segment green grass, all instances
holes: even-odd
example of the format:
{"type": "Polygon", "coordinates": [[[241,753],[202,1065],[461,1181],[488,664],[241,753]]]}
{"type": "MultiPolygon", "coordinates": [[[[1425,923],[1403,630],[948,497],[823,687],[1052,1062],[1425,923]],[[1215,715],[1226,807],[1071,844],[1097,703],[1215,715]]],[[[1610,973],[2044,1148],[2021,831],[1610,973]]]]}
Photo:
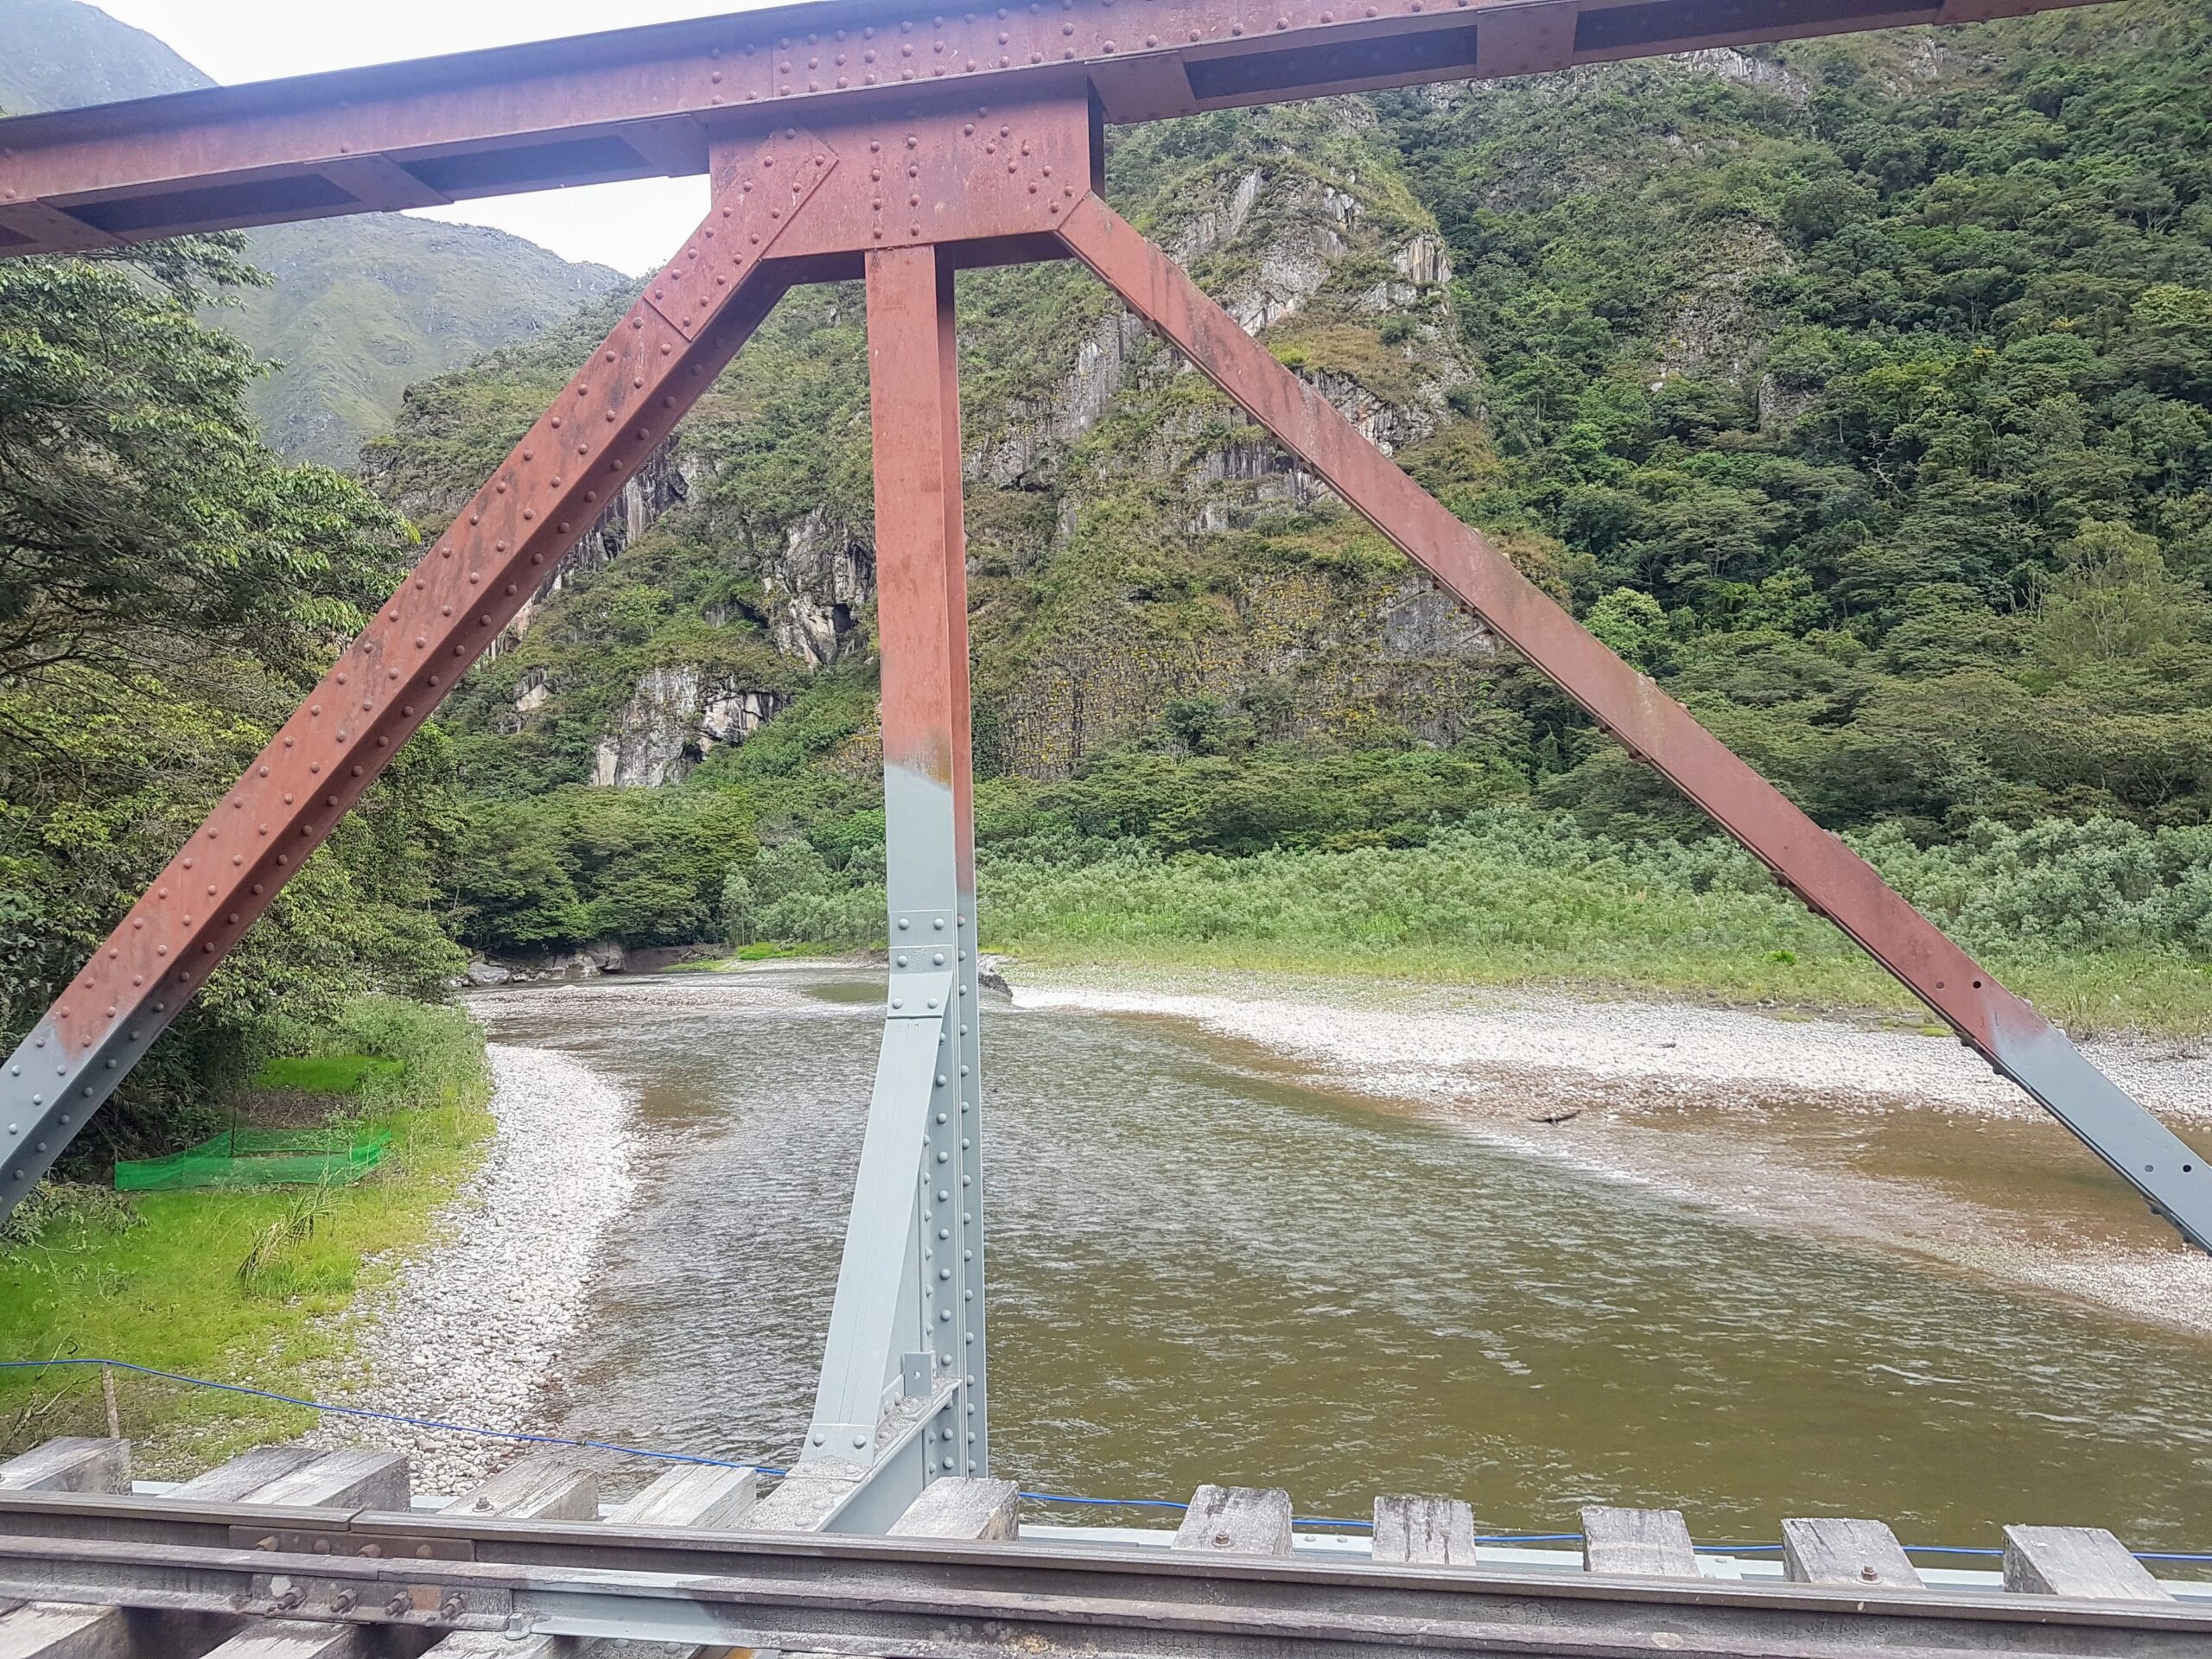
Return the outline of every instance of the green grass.
{"type": "MultiPolygon", "coordinates": [[[[1609,994],[1685,997],[1733,1004],[1904,1014],[1919,1006],[1844,934],[1788,898],[1741,855],[1723,846],[1606,842],[1531,819],[1502,814],[1426,847],[1342,853],[1283,852],[1243,859],[1120,855],[1084,865],[998,862],[984,871],[983,941],[1054,969],[1092,963],[1134,972],[1169,968],[1376,977],[1414,982],[1536,985],[1609,994]]],[[[2036,896],[1994,874],[1974,888],[1978,900],[2012,892],[2018,902],[2000,912],[1942,915],[1931,879],[1918,894],[2005,983],[2075,1034],[2120,1030],[2191,1034],[2212,1029],[2212,968],[2177,941],[2127,938],[2115,926],[2096,943],[2062,941],[2040,925],[2036,896]]],[[[2044,906],[2072,925],[2088,908],[2062,883],[2044,906]]]]}
{"type": "Polygon", "coordinates": [[[281,1089],[343,1096],[359,1091],[372,1077],[396,1079],[404,1075],[404,1063],[376,1056],[356,1054],[323,1054],[271,1058],[264,1065],[251,1081],[256,1088],[281,1089]]]}
{"type": "Polygon", "coordinates": [[[836,949],[817,942],[757,941],[737,948],[722,956],[671,964],[662,971],[671,973],[713,973],[731,971],[746,964],[765,961],[820,957],[836,949]]]}
{"type": "MultiPolygon", "coordinates": [[[[352,1008],[334,1030],[313,1034],[317,1052],[296,1058],[334,1063],[316,1076],[346,1076],[365,1128],[391,1132],[393,1152],[377,1176],[353,1188],[148,1193],[129,1202],[94,1189],[59,1189],[41,1205],[47,1218],[12,1230],[34,1235],[0,1250],[0,1358],[102,1357],[319,1398],[355,1377],[351,1338],[338,1315],[384,1268],[366,1262],[423,1243],[435,1208],[477,1166],[491,1124],[482,1034],[460,1011],[373,998],[352,1008]]],[[[290,1437],[312,1426],[313,1413],[123,1374],[117,1376],[124,1433],[141,1443],[140,1473],[207,1463],[257,1441],[290,1437]]],[[[0,1373],[0,1449],[12,1451],[60,1433],[104,1432],[98,1372],[76,1369],[0,1373]]]]}
{"type": "MultiPolygon", "coordinates": [[[[1018,935],[987,934],[986,947],[1056,973],[1095,967],[1131,976],[1178,969],[1235,974],[1352,978],[1417,985],[1457,984],[1541,988],[1607,997],[1662,997],[1787,1012],[1879,1015],[1928,1035],[1950,1037],[1949,1028],[1909,1018],[1922,1007],[1868,958],[1804,961],[1789,969],[1719,948],[1663,944],[1588,932],[1526,947],[1333,945],[1317,940],[1178,936],[1117,937],[1104,931],[1057,932],[1043,929],[1018,935]]],[[[2081,960],[2012,959],[1993,952],[1986,961],[2002,982],[2075,1037],[2119,1033],[2197,1035],[2212,1030],[2212,982],[2198,969],[2144,956],[2104,954],[2081,960]]]]}

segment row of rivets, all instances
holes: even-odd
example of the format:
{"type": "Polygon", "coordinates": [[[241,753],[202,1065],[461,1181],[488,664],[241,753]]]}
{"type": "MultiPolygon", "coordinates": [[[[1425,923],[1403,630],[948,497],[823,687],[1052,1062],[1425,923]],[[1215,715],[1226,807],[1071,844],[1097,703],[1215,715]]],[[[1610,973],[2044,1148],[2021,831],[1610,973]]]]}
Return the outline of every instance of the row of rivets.
{"type": "MultiPolygon", "coordinates": [[[[157,925],[152,941],[156,957],[168,957],[173,946],[181,949],[197,939],[201,958],[213,958],[228,949],[251,922],[244,908],[227,911],[219,926],[208,919],[213,936],[202,938],[194,934],[191,913],[181,913],[176,927],[182,930],[181,937],[165,925],[173,884],[181,889],[185,874],[193,871],[195,862],[188,848],[130,918],[130,934],[117,937],[144,937],[149,916],[157,925]]],[[[325,699],[335,709],[351,677],[343,665],[332,673],[300,714],[295,715],[254,770],[231,796],[232,810],[243,814],[248,806],[245,793],[257,779],[265,781],[270,777],[270,760],[282,758],[283,751],[296,751],[325,715],[325,699]]],[[[374,665],[382,661],[389,642],[385,631],[373,626],[356,642],[348,657],[340,659],[362,667],[370,686],[375,685],[374,665]]],[[[498,476],[468,516],[471,526],[481,526],[485,512],[499,499],[518,491],[522,480],[518,468],[514,474],[498,476]]],[[[354,764],[339,791],[325,795],[324,804],[341,810],[370,780],[367,766],[354,764]]],[[[266,898],[267,881],[248,881],[244,855],[232,855],[233,881],[257,899],[266,898]]],[[[415,725],[417,710],[415,702],[398,703],[393,730],[402,737],[415,725]]],[[[334,826],[335,819],[321,823],[310,819],[298,825],[299,837],[315,842],[334,826]]],[[[191,988],[195,977],[194,969],[212,970],[212,960],[181,966],[173,981],[180,987],[191,988]]],[[[98,992],[100,960],[96,957],[82,981],[73,988],[88,995],[98,992]]],[[[341,721],[334,722],[334,744],[341,747],[369,734],[365,730],[357,734],[341,721]]],[[[404,695],[401,670],[393,667],[386,671],[387,689],[396,696],[404,695]]],[[[533,437],[519,450],[524,464],[536,459],[536,444],[548,441],[533,437]]],[[[116,964],[118,985],[124,971],[119,947],[111,943],[105,954],[116,964]]],[[[122,1019],[124,999],[119,997],[105,1008],[109,1021],[122,1019]]],[[[381,620],[395,628],[403,616],[397,600],[381,620]]],[[[635,435],[639,442],[649,445],[658,441],[652,428],[640,425],[635,435]]],[[[277,869],[289,872],[293,856],[288,852],[276,854],[273,861],[277,869]]],[[[450,540],[443,540],[435,549],[442,561],[452,561],[454,550],[450,540]]],[[[12,1171],[14,1180],[27,1180],[35,1172],[28,1161],[12,1171]]],[[[270,833],[270,824],[259,821],[257,814],[255,838],[265,842],[270,833]]],[[[375,738],[377,748],[389,751],[394,732],[380,732],[375,738]]],[[[476,618],[478,630],[490,630],[495,620],[488,611],[476,618]]],[[[56,1021],[67,1022],[74,1010],[65,1003],[55,1009],[56,1021]]],[[[359,701],[363,714],[373,714],[377,704],[372,696],[362,696],[359,701]]],[[[203,826],[206,841],[220,841],[220,830],[212,825],[203,826]]],[[[131,986],[143,991],[147,981],[146,972],[131,975],[131,986]]],[[[157,999],[149,1004],[156,1016],[165,1015],[168,1004],[157,999]]],[[[467,579],[471,586],[481,585],[483,572],[471,569],[467,579]]],[[[537,515],[534,506],[520,509],[524,521],[535,523],[537,515]]],[[[321,775],[324,764],[319,759],[309,762],[309,774],[321,775]]],[[[519,593],[517,582],[505,583],[505,594],[511,599],[519,593]]],[[[663,409],[673,411],[677,400],[673,396],[662,398],[663,409]]],[[[80,1090],[85,1099],[94,1099],[99,1091],[88,1085],[80,1090]]],[[[548,421],[549,429],[557,433],[563,423],[556,414],[548,421]]],[[[296,792],[284,791],[281,798],[287,807],[296,804],[296,792]]],[[[427,586],[419,569],[412,584],[417,591],[427,586]]],[[[219,898],[219,887],[210,882],[206,890],[211,899],[219,898]]],[[[452,649],[454,656],[469,655],[467,645],[456,643],[452,649]]],[[[567,535],[570,525],[563,519],[556,525],[556,534],[567,535]]],[[[427,636],[417,635],[415,641],[417,651],[424,650],[429,643],[427,636]]],[[[435,674],[426,677],[429,687],[439,688],[442,677],[435,674]]],[[[544,555],[542,550],[531,553],[531,564],[542,564],[544,555]]],[[[441,616],[450,618],[454,609],[450,603],[440,607],[441,616]]],[[[506,554],[509,543],[499,539],[494,544],[499,554],[506,554]]],[[[563,486],[557,474],[547,487],[556,492],[563,486]]],[[[139,1043],[143,1034],[135,1028],[130,1034],[130,1042],[139,1043]]],[[[109,1058],[104,1070],[117,1071],[118,1060],[109,1058]]],[[[816,167],[826,168],[826,157],[816,156],[816,167]]],[[[611,463],[612,469],[620,472],[623,465],[619,458],[611,463]]],[[[34,1096],[34,1106],[43,1106],[43,1096],[34,1096]]],[[[633,388],[644,385],[643,377],[633,378],[633,388]]],[[[579,376],[579,397],[588,392],[579,376]]],[[[47,1143],[40,1142],[37,1149],[41,1154],[48,1150],[47,1143]]],[[[68,1068],[65,1064],[56,1075],[67,1076],[68,1068]]],[[[596,500],[595,493],[587,492],[586,500],[596,500]]],[[[44,1047],[45,1038],[38,1037],[35,1046],[44,1047]]],[[[662,346],[662,356],[669,355],[671,347],[662,346]]],[[[607,359],[613,363],[615,355],[610,352],[607,359]]],[[[87,1033],[86,1041],[93,1040],[94,1033],[87,1033]]],[[[610,421],[620,418],[610,412],[610,421]]],[[[798,194],[805,187],[794,187],[798,194]]],[[[20,1076],[20,1065],[13,1069],[20,1076]]]]}
{"type": "MultiPolygon", "coordinates": [[[[988,21],[973,10],[963,14],[956,31],[949,31],[944,16],[932,16],[926,58],[930,79],[941,78],[957,65],[964,73],[1013,68],[1017,54],[1036,67],[1056,48],[1059,61],[1071,61],[1090,50],[1078,37],[1079,26],[1101,56],[1115,56],[1124,49],[1120,37],[1107,33],[1110,22],[1070,0],[1061,0],[1056,35],[1042,0],[1032,0],[1017,21],[1011,8],[1000,7],[988,21]],[[1018,41],[1009,23],[1015,23],[1027,37],[1018,41]]],[[[744,42],[738,50],[746,60],[765,54],[762,86],[746,90],[747,102],[849,89],[887,84],[895,61],[899,82],[912,82],[920,75],[920,42],[902,38],[892,60],[875,46],[876,30],[843,29],[779,38],[770,49],[760,42],[744,42]]],[[[1244,36],[1249,24],[1241,19],[1178,29],[1186,43],[1244,36]]],[[[1275,32],[1338,21],[1334,10],[1322,10],[1302,22],[1287,10],[1249,25],[1275,32]]],[[[718,67],[708,70],[710,106],[725,103],[728,72],[718,67]]],[[[1417,16],[1427,10],[1428,0],[1401,0],[1390,9],[1417,16]]],[[[1162,38],[1156,24],[1141,36],[1144,48],[1158,49],[1162,38]]],[[[1360,9],[1363,19],[1377,19],[1386,8],[1371,4],[1360,9]]],[[[917,25],[910,19],[897,25],[901,36],[912,36],[917,25]]],[[[1110,12],[1116,0],[1098,0],[1097,12],[1110,12]]],[[[1467,9],[1472,0],[1451,0],[1454,9],[1467,9]]],[[[710,63],[721,64],[721,49],[709,52],[710,63]]]]}

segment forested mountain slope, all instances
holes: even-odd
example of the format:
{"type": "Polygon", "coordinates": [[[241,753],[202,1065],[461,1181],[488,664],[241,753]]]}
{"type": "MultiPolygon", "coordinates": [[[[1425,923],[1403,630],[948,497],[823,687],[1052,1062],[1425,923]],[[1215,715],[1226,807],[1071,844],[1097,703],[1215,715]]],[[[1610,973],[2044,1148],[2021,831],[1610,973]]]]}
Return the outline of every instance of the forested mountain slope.
{"type": "MultiPolygon", "coordinates": [[[[214,320],[283,369],[254,386],[250,404],[274,446],[293,457],[350,467],[363,441],[385,429],[408,384],[464,364],[506,342],[532,335],[621,281],[607,267],[573,264],[521,238],[484,227],[449,226],[391,215],[257,229],[247,235],[252,259],[276,278],[270,286],[234,293],[214,320]]],[[[0,0],[0,110],[16,113],[144,97],[210,85],[209,79],[152,35],[120,23],[82,0],[0,0]]]]}
{"type": "MultiPolygon", "coordinates": [[[[2212,30],[2202,0],[2145,0],[1998,25],[1906,32],[1191,119],[1114,135],[1109,172],[1114,200],[1412,471],[1832,827],[1892,826],[1921,842],[2055,817],[2190,827],[2212,807],[2212,30]]],[[[1128,321],[1089,278],[1066,264],[965,275],[961,288],[979,752],[987,840],[1046,832],[1223,852],[1418,842],[1481,802],[1533,799],[1618,830],[1690,830],[1694,817],[1128,321]]],[[[462,696],[453,721],[484,835],[574,887],[549,908],[457,881],[464,926],[486,944],[686,936],[712,928],[719,847],[733,822],[802,829],[833,868],[864,840],[874,762],[867,650],[873,594],[859,296],[832,288],[790,298],[617,522],[605,523],[462,696]]],[[[598,318],[418,389],[372,465],[389,497],[435,528],[582,351],[598,318]]]]}

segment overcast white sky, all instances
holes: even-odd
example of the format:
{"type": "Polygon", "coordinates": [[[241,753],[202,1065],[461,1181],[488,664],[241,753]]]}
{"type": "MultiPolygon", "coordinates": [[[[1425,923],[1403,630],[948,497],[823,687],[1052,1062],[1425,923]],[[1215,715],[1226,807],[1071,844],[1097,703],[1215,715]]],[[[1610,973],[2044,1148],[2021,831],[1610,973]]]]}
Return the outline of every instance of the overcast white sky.
{"type": "MultiPolygon", "coordinates": [[[[156,35],[210,76],[226,83],[260,79],[518,41],[751,9],[747,0],[372,0],[366,4],[327,4],[300,0],[95,0],[109,15],[156,35]]],[[[596,260],[635,275],[656,267],[706,211],[706,181],[696,179],[648,181],[474,201],[425,216],[499,226],[576,260],[596,260]]]]}

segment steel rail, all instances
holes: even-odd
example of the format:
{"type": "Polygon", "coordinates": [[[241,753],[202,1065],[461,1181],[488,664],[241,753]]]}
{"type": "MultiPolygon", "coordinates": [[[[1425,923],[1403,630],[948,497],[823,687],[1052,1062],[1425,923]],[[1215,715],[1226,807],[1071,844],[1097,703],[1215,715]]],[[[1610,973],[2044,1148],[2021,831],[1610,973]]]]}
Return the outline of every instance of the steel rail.
{"type": "Polygon", "coordinates": [[[868,118],[936,81],[992,103],[1033,94],[1041,78],[1074,67],[1086,75],[1107,121],[1138,123],[1206,110],[1442,80],[1491,78],[1699,48],[1904,25],[1975,22],[2093,0],[1041,0],[951,8],[883,0],[819,0],[803,4],[0,120],[0,257],[108,247],[190,232],[420,207],[558,186],[708,171],[712,127],[732,112],[775,108],[779,118],[817,124],[868,118]]]}
{"type": "Polygon", "coordinates": [[[1600,1659],[1663,1651],[1689,1659],[1891,1659],[1993,1652],[2154,1659],[2202,1655],[2212,1638],[2212,1605],[1717,1580],[1669,1580],[1174,1553],[1131,1545],[1094,1549],[810,1534],[697,1531],[61,1494],[0,1497],[0,1596],[298,1618],[958,1659],[1005,1655],[1262,1659],[1293,1649],[1313,1659],[1352,1659],[1389,1649],[1600,1659]]]}

